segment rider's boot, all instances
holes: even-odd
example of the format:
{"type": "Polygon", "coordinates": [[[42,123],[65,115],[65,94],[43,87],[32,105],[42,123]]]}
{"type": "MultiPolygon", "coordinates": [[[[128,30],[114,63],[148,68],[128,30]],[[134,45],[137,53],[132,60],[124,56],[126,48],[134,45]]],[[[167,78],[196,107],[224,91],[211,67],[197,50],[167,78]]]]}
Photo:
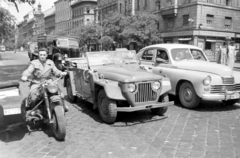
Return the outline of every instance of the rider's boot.
{"type": "Polygon", "coordinates": [[[64,101],[63,102],[63,107],[65,112],[68,112],[69,110],[68,106],[66,105],[64,101]]]}

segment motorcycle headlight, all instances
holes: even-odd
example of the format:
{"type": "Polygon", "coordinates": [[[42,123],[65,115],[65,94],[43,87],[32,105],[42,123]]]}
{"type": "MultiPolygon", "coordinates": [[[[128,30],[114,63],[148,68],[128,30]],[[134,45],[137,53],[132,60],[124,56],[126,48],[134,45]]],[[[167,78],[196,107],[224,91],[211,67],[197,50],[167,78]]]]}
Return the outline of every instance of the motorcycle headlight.
{"type": "Polygon", "coordinates": [[[55,83],[52,83],[48,84],[47,88],[50,93],[57,93],[58,89],[58,85],[55,83]]]}
{"type": "Polygon", "coordinates": [[[128,83],[128,91],[132,93],[136,90],[136,85],[134,83],[130,83],[129,85],[128,83]]]}
{"type": "Polygon", "coordinates": [[[152,84],[152,88],[154,91],[159,90],[161,86],[160,82],[155,82],[152,84]]]}
{"type": "Polygon", "coordinates": [[[211,77],[209,76],[205,77],[203,80],[203,84],[206,86],[210,85],[211,81],[211,77]]]}

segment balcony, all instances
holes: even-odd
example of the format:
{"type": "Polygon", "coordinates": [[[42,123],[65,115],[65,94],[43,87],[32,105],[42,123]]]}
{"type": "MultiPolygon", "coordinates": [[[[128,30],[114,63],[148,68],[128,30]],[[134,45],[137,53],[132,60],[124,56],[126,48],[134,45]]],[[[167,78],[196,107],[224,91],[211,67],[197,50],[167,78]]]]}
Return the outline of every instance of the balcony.
{"type": "Polygon", "coordinates": [[[178,7],[179,6],[176,5],[172,6],[168,8],[161,8],[160,11],[161,14],[164,19],[167,18],[176,17],[178,12],[178,7]]]}

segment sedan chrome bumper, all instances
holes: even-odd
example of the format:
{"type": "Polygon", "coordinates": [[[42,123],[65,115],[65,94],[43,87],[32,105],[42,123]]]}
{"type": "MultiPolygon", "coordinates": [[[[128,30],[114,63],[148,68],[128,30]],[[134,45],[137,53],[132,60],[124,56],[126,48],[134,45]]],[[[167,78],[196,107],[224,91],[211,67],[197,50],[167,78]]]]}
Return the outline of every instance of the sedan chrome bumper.
{"type": "Polygon", "coordinates": [[[216,94],[203,94],[202,97],[203,100],[212,100],[210,101],[219,100],[229,100],[236,99],[240,99],[240,93],[238,92],[224,92],[226,93],[216,94]]]}

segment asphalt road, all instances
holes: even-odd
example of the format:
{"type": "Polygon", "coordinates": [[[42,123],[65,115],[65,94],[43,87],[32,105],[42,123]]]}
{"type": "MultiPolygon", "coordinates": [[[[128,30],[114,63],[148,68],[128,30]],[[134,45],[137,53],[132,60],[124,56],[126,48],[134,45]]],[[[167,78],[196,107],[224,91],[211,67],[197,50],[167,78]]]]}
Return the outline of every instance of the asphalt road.
{"type": "MultiPolygon", "coordinates": [[[[66,102],[70,109],[66,115],[67,123],[67,133],[66,140],[62,142],[56,141],[48,127],[42,128],[37,126],[30,132],[25,128],[21,128],[8,134],[4,133],[0,133],[0,158],[18,157],[51,158],[81,157],[88,158],[123,158],[127,157],[132,158],[151,158],[180,157],[185,158],[189,157],[194,158],[200,157],[205,158],[216,158],[220,157],[225,158],[240,158],[240,105],[228,106],[224,106],[219,102],[202,102],[200,107],[195,110],[190,110],[183,108],[178,104],[170,107],[164,117],[153,116],[148,110],[131,113],[119,113],[116,123],[112,125],[108,125],[103,123],[100,118],[97,111],[91,109],[92,105],[85,102],[79,101],[75,104],[69,103],[66,96],[66,102]]],[[[23,53],[14,59],[23,59],[24,61],[14,61],[18,65],[12,66],[0,66],[0,77],[6,79],[16,79],[20,78],[22,69],[27,66],[28,62],[27,56],[23,53]],[[14,67],[10,70],[6,71],[6,68],[14,67]]],[[[21,83],[21,88],[23,95],[27,95],[28,91],[27,83],[21,83]]],[[[63,90],[62,81],[58,82],[63,90]]],[[[66,95],[65,88],[63,93],[66,95]]]]}

